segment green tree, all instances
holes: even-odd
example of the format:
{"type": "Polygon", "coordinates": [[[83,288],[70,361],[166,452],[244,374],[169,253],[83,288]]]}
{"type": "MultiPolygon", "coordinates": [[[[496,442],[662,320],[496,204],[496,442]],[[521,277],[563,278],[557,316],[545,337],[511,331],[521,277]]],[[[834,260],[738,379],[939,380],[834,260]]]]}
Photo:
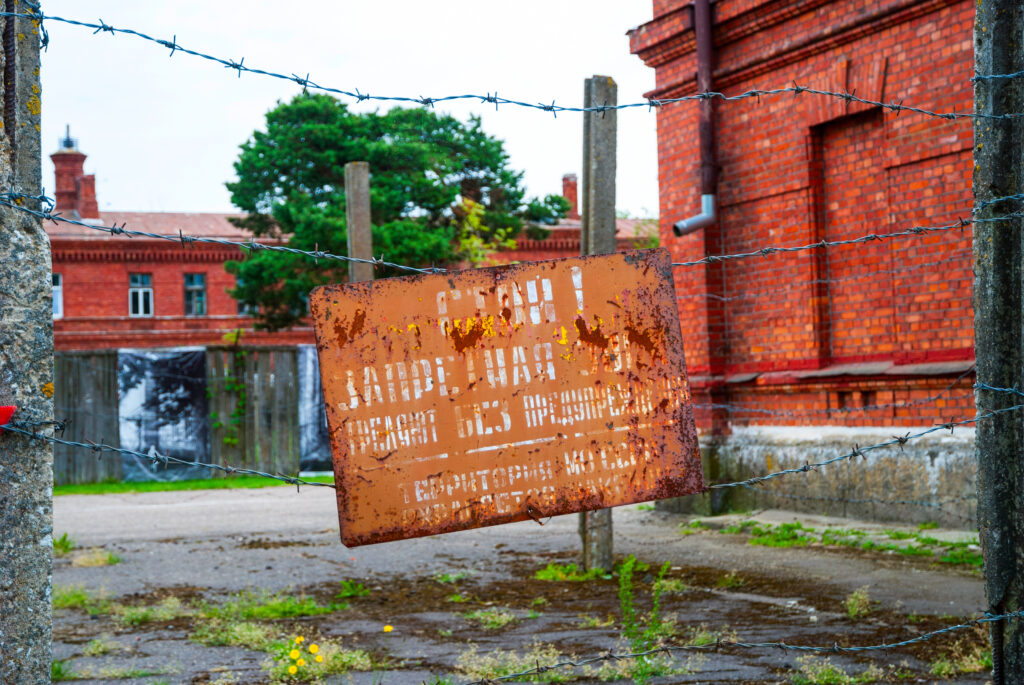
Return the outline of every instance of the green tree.
{"type": "MultiPolygon", "coordinates": [[[[545,226],[554,224],[568,211],[568,203],[559,195],[525,200],[521,173],[510,169],[502,141],[485,134],[477,117],[464,122],[426,108],[396,108],[384,113],[354,113],[332,96],[303,93],[266,113],[266,130],[256,132],[243,145],[234,167],[238,180],[227,184],[234,205],[247,214],[234,222],[257,236],[285,239],[291,248],[346,254],[347,246],[343,165],[351,161],[368,161],[371,174],[371,212],[374,252],[392,262],[415,266],[448,266],[464,260],[477,265],[495,250],[514,246],[514,238],[524,230],[537,239],[546,236],[545,226]]],[[[314,286],[347,279],[346,264],[333,260],[314,261],[302,255],[260,251],[226,265],[239,281],[231,293],[241,304],[257,310],[257,328],[275,330],[295,325],[306,315],[306,296],[314,286]]],[[[399,275],[379,268],[377,277],[399,275]]]]}

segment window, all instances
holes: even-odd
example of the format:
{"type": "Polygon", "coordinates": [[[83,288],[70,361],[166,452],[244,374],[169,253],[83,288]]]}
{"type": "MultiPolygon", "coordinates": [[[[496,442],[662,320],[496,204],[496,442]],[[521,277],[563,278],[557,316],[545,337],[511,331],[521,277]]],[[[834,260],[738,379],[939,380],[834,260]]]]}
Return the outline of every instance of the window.
{"type": "Polygon", "coordinates": [[[52,273],[52,296],[53,318],[58,319],[63,317],[62,277],[62,275],[57,273],[52,273]]]}
{"type": "Polygon", "coordinates": [[[152,278],[150,274],[130,274],[129,291],[129,314],[133,317],[148,317],[153,316],[153,299],[152,278]]]}
{"type": "Polygon", "coordinates": [[[205,274],[185,274],[185,316],[205,316],[207,312],[206,301],[206,281],[205,274]]]}
{"type": "MultiPolygon", "coordinates": [[[[241,300],[237,300],[237,312],[239,316],[255,316],[258,311],[258,307],[254,305],[248,304],[241,300]]],[[[236,291],[241,290],[243,287],[244,281],[240,278],[236,278],[236,291]]]]}

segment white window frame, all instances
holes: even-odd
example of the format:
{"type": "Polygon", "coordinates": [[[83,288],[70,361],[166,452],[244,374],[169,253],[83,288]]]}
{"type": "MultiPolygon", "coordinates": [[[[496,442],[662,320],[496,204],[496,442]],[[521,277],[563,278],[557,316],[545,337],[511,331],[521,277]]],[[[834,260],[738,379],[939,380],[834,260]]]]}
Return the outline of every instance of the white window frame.
{"type": "Polygon", "coordinates": [[[192,318],[208,316],[207,286],[206,273],[186,273],[184,276],[184,316],[192,318]],[[190,293],[200,293],[200,299],[202,311],[198,313],[189,313],[188,309],[189,305],[189,297],[190,293]],[[199,276],[202,280],[202,286],[189,285],[189,276],[199,276]]]}
{"type": "Polygon", "coordinates": [[[63,283],[62,274],[58,273],[52,273],[52,291],[53,313],[53,319],[60,319],[64,317],[63,294],[63,283]]]}
{"type": "Polygon", "coordinates": [[[154,304],[154,298],[152,284],[152,274],[144,273],[133,273],[129,275],[129,316],[133,318],[149,318],[153,316],[154,304]],[[136,277],[145,277],[145,285],[134,285],[136,277]],[[148,304],[148,312],[144,305],[148,304]]]}

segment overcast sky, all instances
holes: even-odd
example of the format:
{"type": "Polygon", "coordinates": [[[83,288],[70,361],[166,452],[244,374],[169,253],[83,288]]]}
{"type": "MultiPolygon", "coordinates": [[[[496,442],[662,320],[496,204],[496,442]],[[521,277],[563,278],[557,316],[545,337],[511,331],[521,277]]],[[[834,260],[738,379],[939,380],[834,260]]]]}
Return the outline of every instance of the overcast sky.
{"type": "MultiPolygon", "coordinates": [[[[511,99],[579,106],[585,78],[599,73],[616,79],[620,103],[642,100],[654,83],[654,72],[629,52],[627,30],[652,18],[650,0],[521,0],[509,2],[393,0],[389,2],[313,1],[297,4],[251,0],[177,0],[170,2],[115,0],[46,0],[45,13],[130,28],[197,50],[271,71],[305,76],[322,85],[377,94],[420,96],[496,92],[511,99]]],[[[67,123],[87,157],[86,172],[96,174],[100,210],[181,211],[232,211],[224,182],[231,179],[239,145],[263,124],[265,111],[301,90],[296,84],[246,73],[241,76],[217,64],[179,53],[169,59],[167,48],[129,36],[102,34],[52,21],[46,24],[51,40],[43,59],[43,182],[48,194],[53,190],[53,167],[49,160],[67,123]]],[[[486,132],[504,140],[514,168],[524,171],[529,195],[560,193],[562,174],[581,170],[582,115],[501,106],[476,103],[438,107],[459,117],[480,113],[486,132]]],[[[617,207],[636,215],[656,216],[658,204],[655,114],[641,108],[619,112],[617,207]]],[[[359,103],[354,110],[385,109],[383,104],[359,103]]]]}

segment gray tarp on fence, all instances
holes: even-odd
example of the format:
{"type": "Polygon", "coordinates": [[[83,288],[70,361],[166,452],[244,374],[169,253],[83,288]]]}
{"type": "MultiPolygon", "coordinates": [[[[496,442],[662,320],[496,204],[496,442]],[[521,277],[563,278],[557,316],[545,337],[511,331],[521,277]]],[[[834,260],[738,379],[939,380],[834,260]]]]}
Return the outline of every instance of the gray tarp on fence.
{"type": "Polygon", "coordinates": [[[300,441],[301,460],[300,467],[303,472],[330,471],[332,467],[331,455],[317,354],[315,345],[298,345],[299,382],[298,384],[299,398],[298,406],[299,410],[300,441]]]}
{"type": "MultiPolygon", "coordinates": [[[[119,349],[117,370],[118,390],[119,432],[122,447],[147,453],[151,447],[164,454],[189,461],[209,462],[209,440],[206,368],[206,353],[204,348],[175,348],[157,350],[119,349]]],[[[158,480],[175,480],[210,477],[208,470],[200,467],[179,466],[157,467],[144,459],[126,455],[122,464],[123,479],[127,481],[158,480]]]]}

